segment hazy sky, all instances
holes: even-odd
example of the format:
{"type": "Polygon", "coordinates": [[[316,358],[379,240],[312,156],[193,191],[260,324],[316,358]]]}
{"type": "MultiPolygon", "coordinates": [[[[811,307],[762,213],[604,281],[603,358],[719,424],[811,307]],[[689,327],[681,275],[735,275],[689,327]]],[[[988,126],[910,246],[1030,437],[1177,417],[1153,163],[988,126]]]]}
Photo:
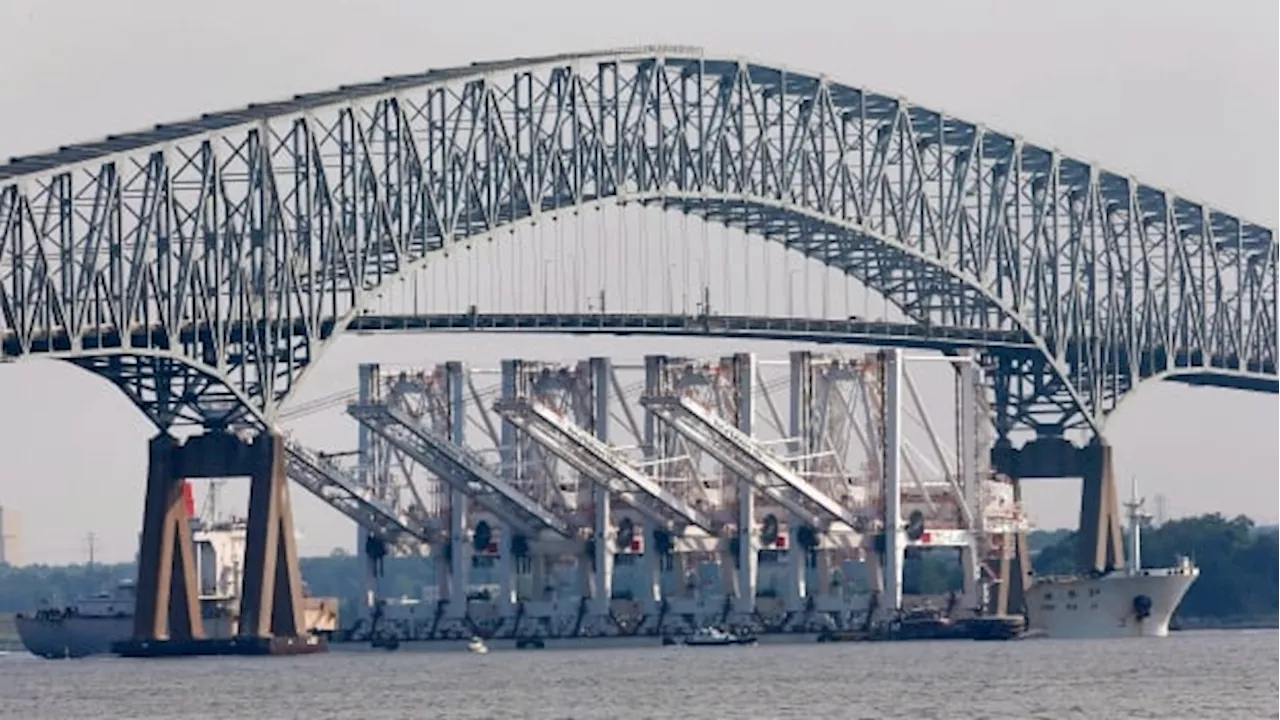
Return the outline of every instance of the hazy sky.
{"type": "MultiPolygon", "coordinates": [[[[304,3],[62,0],[0,0],[0,157],[19,155],[232,107],[379,77],[483,60],[646,43],[696,44],[711,54],[741,55],[813,71],[894,94],[1064,150],[1275,227],[1278,213],[1277,3],[1271,0],[1214,3],[1141,0],[1060,3],[994,2],[703,2],[659,0],[644,3],[516,2],[430,3],[406,0],[310,0],[304,3]]],[[[26,560],[61,562],[84,558],[86,532],[96,532],[100,559],[124,559],[134,554],[151,426],[106,382],[59,363],[33,361],[0,368],[0,504],[22,513],[26,560]]],[[[1247,514],[1274,523],[1280,502],[1277,396],[1165,385],[1142,388],[1108,424],[1121,477],[1141,476],[1144,492],[1164,494],[1170,515],[1207,511],[1247,514]]],[[[324,395],[353,385],[358,361],[493,360],[509,353],[509,337],[343,339],[308,382],[306,396],[324,395]]],[[[723,343],[538,337],[521,342],[521,355],[562,354],[567,342],[577,354],[639,355],[649,351],[713,355],[728,349],[723,343]]],[[[352,539],[349,522],[295,489],[303,552],[322,552],[352,539]]],[[[1074,487],[1029,487],[1030,510],[1042,526],[1074,523],[1074,487]]],[[[305,424],[305,440],[318,447],[353,447],[355,425],[336,412],[305,424]]],[[[788,347],[777,343],[746,346],[782,358],[788,347]]]]}

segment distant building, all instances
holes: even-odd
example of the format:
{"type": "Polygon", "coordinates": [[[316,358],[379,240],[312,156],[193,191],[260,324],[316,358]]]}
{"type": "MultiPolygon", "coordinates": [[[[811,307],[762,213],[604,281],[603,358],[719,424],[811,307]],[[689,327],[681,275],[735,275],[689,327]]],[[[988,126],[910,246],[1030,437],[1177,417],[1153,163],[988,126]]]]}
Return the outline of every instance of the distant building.
{"type": "Polygon", "coordinates": [[[21,564],[20,541],[20,525],[19,518],[13,510],[0,506],[0,565],[6,565],[17,566],[21,564]]]}

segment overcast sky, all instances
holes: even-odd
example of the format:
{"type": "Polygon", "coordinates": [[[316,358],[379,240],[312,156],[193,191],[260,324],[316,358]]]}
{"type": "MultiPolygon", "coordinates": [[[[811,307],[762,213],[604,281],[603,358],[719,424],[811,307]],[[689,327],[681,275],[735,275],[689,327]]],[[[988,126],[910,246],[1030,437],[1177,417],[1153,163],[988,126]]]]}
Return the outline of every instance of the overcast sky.
{"type": "MultiPolygon", "coordinates": [[[[739,55],[827,74],[842,81],[877,88],[1077,155],[1274,227],[1277,219],[1277,3],[1271,0],[1212,3],[1147,0],[1057,2],[705,2],[658,0],[644,3],[516,2],[427,3],[414,0],[311,0],[307,2],[2,0],[0,18],[0,157],[21,155],[212,111],[389,75],[483,60],[644,43],[696,44],[713,54],[739,55]]],[[[0,504],[21,513],[26,560],[56,563],[84,558],[86,532],[96,532],[99,559],[124,559],[134,554],[145,475],[145,442],[153,430],[123,397],[101,380],[59,363],[33,361],[0,368],[0,504]]],[[[1280,433],[1276,396],[1166,385],[1142,388],[1109,422],[1120,477],[1140,476],[1145,494],[1163,494],[1170,515],[1212,511],[1247,513],[1266,523],[1277,520],[1280,433]]],[[[509,353],[509,338],[398,338],[344,339],[307,383],[308,397],[353,386],[357,362],[463,359],[491,362],[509,353]]],[[[606,354],[636,357],[649,350],[719,355],[727,346],[689,341],[642,345],[630,340],[537,337],[521,343],[521,355],[562,354],[567,342],[577,355],[606,354]]],[[[351,544],[351,527],[331,510],[294,490],[304,553],[351,544]]],[[[1029,489],[1032,514],[1043,527],[1074,524],[1074,488],[1050,484],[1029,489]]],[[[347,448],[354,445],[355,424],[336,413],[306,423],[306,438],[313,446],[347,448]]],[[[788,346],[750,345],[764,355],[784,357],[788,346]]]]}

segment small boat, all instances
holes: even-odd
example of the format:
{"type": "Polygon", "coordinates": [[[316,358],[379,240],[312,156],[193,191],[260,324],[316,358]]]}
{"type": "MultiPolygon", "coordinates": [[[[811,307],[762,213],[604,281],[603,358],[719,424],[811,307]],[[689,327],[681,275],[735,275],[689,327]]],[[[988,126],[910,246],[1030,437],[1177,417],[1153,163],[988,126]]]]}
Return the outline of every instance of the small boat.
{"type": "Polygon", "coordinates": [[[475,654],[485,654],[488,652],[488,648],[483,639],[477,636],[473,636],[470,640],[467,646],[468,651],[475,654]]]}
{"type": "Polygon", "coordinates": [[[688,646],[716,646],[747,645],[756,644],[756,637],[748,635],[739,635],[712,627],[703,627],[684,639],[684,644],[688,646]]]}

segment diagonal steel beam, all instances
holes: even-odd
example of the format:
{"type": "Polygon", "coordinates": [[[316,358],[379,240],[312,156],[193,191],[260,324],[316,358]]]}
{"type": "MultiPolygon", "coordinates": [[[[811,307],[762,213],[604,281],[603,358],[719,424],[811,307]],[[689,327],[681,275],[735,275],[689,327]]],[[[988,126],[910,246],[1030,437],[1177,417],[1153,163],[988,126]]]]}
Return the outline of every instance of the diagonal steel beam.
{"type": "Polygon", "coordinates": [[[663,395],[641,397],[641,404],[690,440],[746,478],[755,478],[764,475],[777,479],[794,491],[804,504],[797,503],[774,485],[758,486],[801,517],[824,517],[827,521],[815,526],[824,528],[833,521],[843,522],[853,528],[857,521],[854,513],[814,487],[771,453],[759,447],[752,438],[689,398],[663,395]]]}
{"type": "Polygon", "coordinates": [[[633,465],[615,449],[541,404],[522,397],[500,399],[493,408],[506,419],[549,451],[592,479],[631,506],[666,527],[682,534],[685,527],[694,526],[714,535],[720,526],[706,514],[666,490],[633,465]]]}
{"type": "Polygon", "coordinates": [[[292,439],[285,439],[287,476],[327,504],[345,515],[376,536],[394,544],[402,544],[407,537],[428,544],[441,540],[441,534],[429,527],[422,521],[388,506],[373,495],[372,491],[340,468],[325,461],[320,455],[292,439]]]}
{"type": "Polygon", "coordinates": [[[472,451],[429,429],[416,424],[413,419],[398,409],[381,404],[351,404],[347,410],[349,415],[445,481],[451,486],[466,493],[484,508],[520,531],[531,533],[544,529],[566,538],[576,538],[573,524],[566,518],[541,505],[500,478],[497,472],[472,451]]]}

